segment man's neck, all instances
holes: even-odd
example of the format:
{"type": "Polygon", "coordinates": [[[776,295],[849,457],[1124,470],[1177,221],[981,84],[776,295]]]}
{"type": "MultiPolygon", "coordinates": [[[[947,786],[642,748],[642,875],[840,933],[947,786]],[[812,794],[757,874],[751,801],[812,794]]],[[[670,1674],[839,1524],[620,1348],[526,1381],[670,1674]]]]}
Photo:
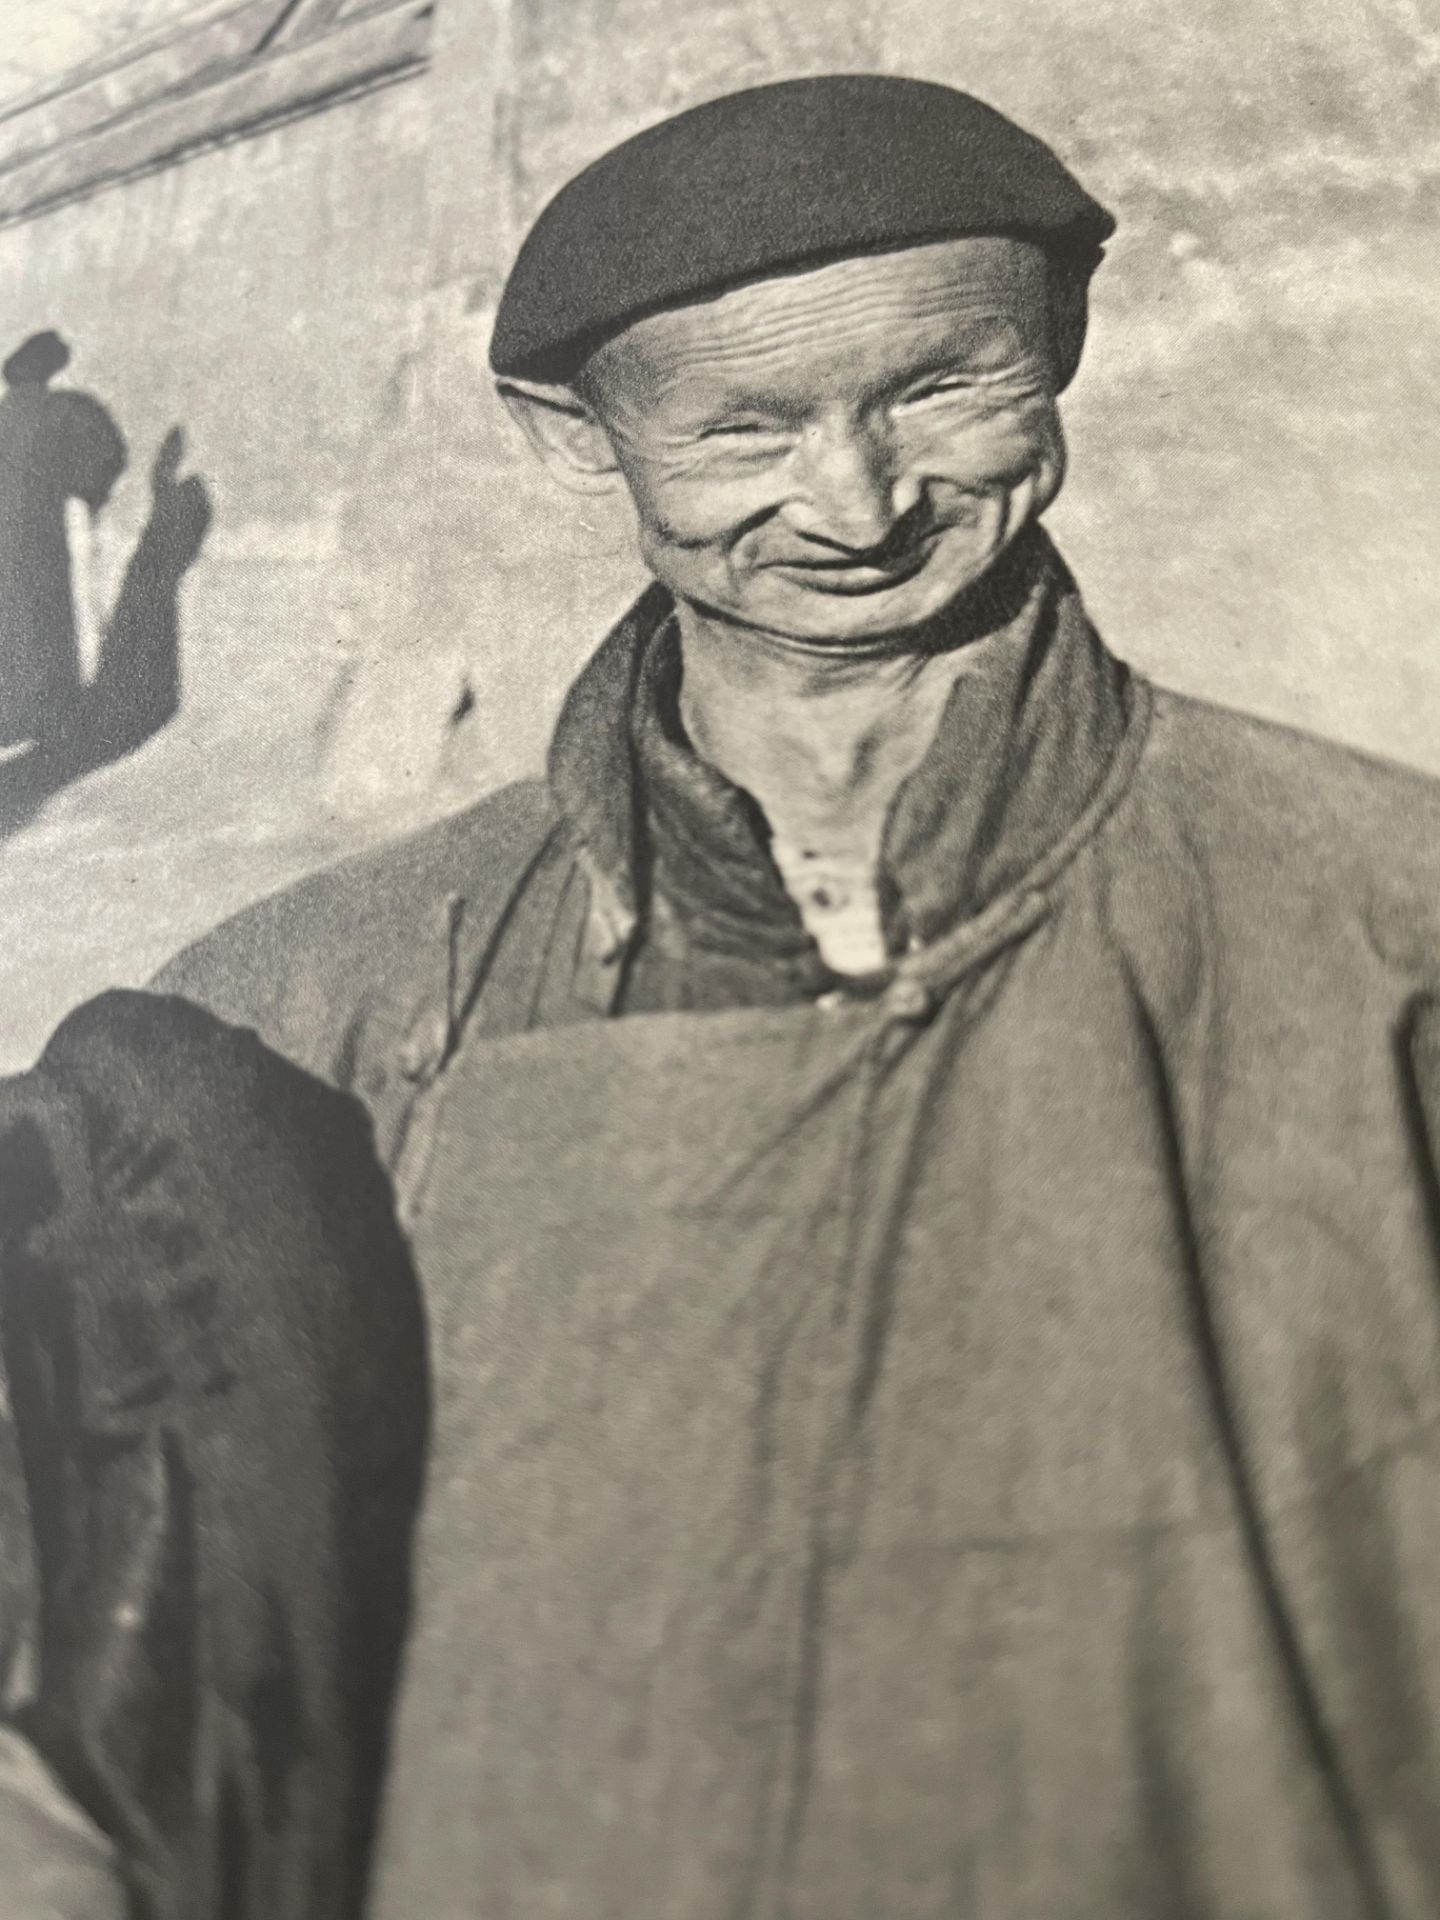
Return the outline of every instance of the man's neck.
{"type": "Polygon", "coordinates": [[[898,790],[930,748],[954,683],[966,667],[969,648],[897,647],[843,654],[800,648],[781,639],[708,620],[683,605],[679,613],[682,661],[681,720],[696,752],[757,801],[771,829],[771,853],[785,885],[826,960],[840,973],[862,974],[881,969],[888,959],[879,895],[879,864],[885,825],[898,790]]]}
{"type": "Polygon", "coordinates": [[[778,840],[828,851],[841,848],[877,860],[884,821],[897,790],[929,749],[954,682],[966,670],[968,649],[892,646],[859,653],[828,653],[714,620],[683,604],[679,611],[683,676],[680,700],[682,721],[696,752],[757,800],[778,840]]]}

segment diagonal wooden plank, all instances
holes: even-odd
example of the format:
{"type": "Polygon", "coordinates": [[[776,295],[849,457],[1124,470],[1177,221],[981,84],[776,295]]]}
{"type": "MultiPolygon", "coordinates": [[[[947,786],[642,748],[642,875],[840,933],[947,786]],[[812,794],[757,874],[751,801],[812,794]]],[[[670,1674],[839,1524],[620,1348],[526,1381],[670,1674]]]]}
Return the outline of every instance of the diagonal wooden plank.
{"type": "Polygon", "coordinates": [[[286,45],[322,32],[335,21],[342,8],[343,0],[288,0],[282,11],[265,33],[260,50],[286,45]]]}
{"type": "Polygon", "coordinates": [[[210,14],[146,43],[126,57],[80,68],[64,82],[0,112],[0,169],[30,154],[81,136],[165,94],[213,76],[252,55],[286,4],[286,0],[246,0],[218,15],[210,14]]]}
{"type": "Polygon", "coordinates": [[[144,105],[85,134],[0,168],[0,226],[10,225],[211,148],[422,71],[428,59],[433,24],[434,0],[394,0],[337,23],[330,31],[259,58],[246,59],[215,76],[144,105]]]}

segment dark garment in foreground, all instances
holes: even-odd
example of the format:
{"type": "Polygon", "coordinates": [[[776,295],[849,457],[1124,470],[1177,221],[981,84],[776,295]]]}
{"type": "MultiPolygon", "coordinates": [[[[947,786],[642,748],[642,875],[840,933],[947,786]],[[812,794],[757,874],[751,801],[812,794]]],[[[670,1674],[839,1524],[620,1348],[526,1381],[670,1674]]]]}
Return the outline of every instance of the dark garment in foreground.
{"type": "Polygon", "coordinates": [[[1104,652],[1062,571],[1048,560],[977,651],[886,837],[893,969],[850,993],[819,977],[743,810],[685,759],[664,702],[666,601],[651,594],[582,676],[557,733],[549,778],[255,908],[175,962],[163,978],[366,1102],[397,1186],[430,1319],[435,1409],[409,1641],[369,1920],[934,1920],[1431,1918],[1440,1895],[1440,1331],[1433,1152],[1440,800],[1429,782],[1145,686],[1104,652]]]}
{"type": "Polygon", "coordinates": [[[22,1724],[81,1808],[115,1841],[135,1920],[358,1920],[409,1585],[410,1533],[419,1492],[426,1402],[421,1325],[412,1277],[360,1109],[204,1013],[179,1001],[117,993],[92,1003],[61,1026],[37,1068],[0,1092],[0,1266],[5,1354],[37,1552],[39,1686],[22,1724]]]}

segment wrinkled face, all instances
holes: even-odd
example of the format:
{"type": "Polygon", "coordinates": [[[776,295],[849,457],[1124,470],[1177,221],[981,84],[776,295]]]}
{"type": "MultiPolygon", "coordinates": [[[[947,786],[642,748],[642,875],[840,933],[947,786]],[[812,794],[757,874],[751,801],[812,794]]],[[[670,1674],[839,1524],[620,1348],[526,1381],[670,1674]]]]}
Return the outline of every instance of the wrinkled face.
{"type": "Polygon", "coordinates": [[[982,576],[1020,531],[1053,500],[1063,478],[1064,450],[1057,410],[1044,256],[1029,243],[971,237],[845,260],[740,287],[711,300],[647,316],[598,349],[583,373],[580,392],[607,436],[637,508],[643,553],[654,574],[681,598],[711,613],[803,643],[835,648],[881,640],[922,624],[982,576]]]}

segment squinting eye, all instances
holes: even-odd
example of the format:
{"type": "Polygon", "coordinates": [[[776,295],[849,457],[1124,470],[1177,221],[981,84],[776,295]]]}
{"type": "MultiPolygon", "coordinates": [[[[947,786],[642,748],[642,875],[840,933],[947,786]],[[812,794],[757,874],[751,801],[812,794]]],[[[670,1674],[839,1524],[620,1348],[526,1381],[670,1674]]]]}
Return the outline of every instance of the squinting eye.
{"type": "Polygon", "coordinates": [[[912,401],[921,401],[964,391],[974,383],[963,377],[956,376],[935,382],[910,394],[907,398],[912,401]]]}
{"type": "Polygon", "coordinates": [[[776,433],[780,429],[759,421],[731,421],[714,423],[701,429],[697,437],[703,440],[724,437],[756,436],[776,433]]]}

